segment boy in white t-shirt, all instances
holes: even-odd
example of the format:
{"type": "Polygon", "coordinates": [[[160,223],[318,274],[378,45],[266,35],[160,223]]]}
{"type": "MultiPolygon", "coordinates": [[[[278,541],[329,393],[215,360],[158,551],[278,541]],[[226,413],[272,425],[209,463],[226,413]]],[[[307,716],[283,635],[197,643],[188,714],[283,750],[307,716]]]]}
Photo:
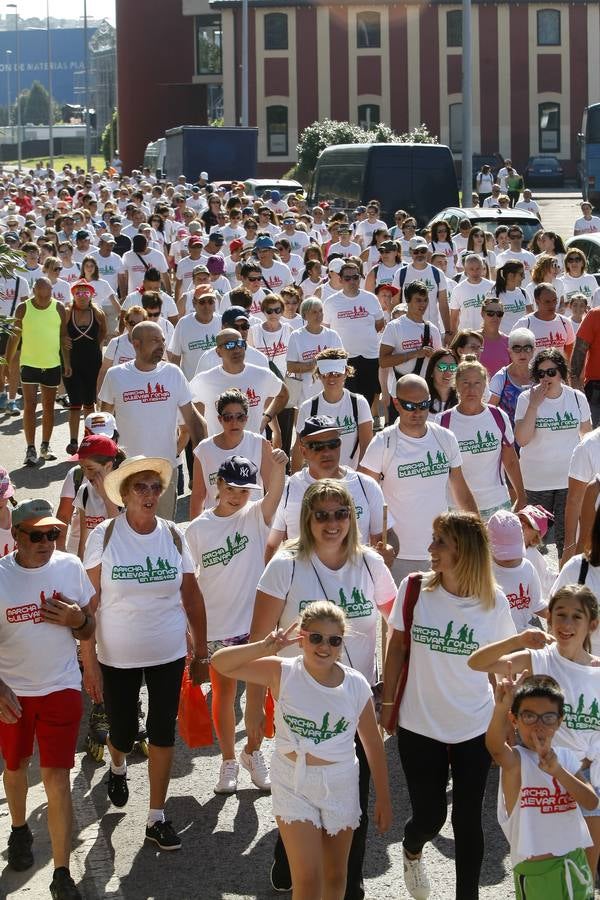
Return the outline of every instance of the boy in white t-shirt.
{"type": "Polygon", "coordinates": [[[517,515],[511,511],[500,509],[488,519],[487,527],[494,564],[495,579],[509,601],[512,619],[518,632],[525,630],[530,624],[535,624],[535,616],[547,617],[547,606],[543,599],[541,583],[533,565],[525,556],[526,551],[521,523],[517,515]]]}
{"type": "Polygon", "coordinates": [[[580,762],[572,751],[559,747],[553,749],[552,740],[563,720],[564,695],[558,683],[549,676],[522,676],[515,684],[511,674],[498,685],[493,716],[486,735],[486,747],[502,771],[498,797],[498,820],[509,842],[517,900],[543,898],[547,900],[591,900],[594,895],[594,884],[584,850],[593,844],[582,811],[597,809],[598,799],[592,787],[584,781],[580,773],[580,762]],[[511,747],[506,740],[508,724],[519,731],[520,745],[511,747]]]}

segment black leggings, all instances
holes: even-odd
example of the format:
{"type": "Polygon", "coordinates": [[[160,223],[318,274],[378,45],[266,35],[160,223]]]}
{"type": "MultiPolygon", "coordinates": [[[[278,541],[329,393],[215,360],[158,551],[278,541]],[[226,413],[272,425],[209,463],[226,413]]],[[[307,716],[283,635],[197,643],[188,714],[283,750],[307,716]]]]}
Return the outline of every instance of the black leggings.
{"type": "Polygon", "coordinates": [[[433,839],[442,829],[447,817],[447,784],[449,768],[452,772],[452,824],[455,842],[456,900],[477,900],[480,873],[484,849],[484,839],[481,819],[483,799],[491,760],[486,748],[483,734],[464,742],[448,745],[401,728],[397,731],[399,751],[411,802],[412,815],[406,824],[403,844],[409,854],[416,855],[422,851],[424,844],[433,839]]]}
{"type": "Polygon", "coordinates": [[[350,392],[363,394],[370,407],[375,397],[379,395],[381,391],[381,386],[379,382],[379,358],[372,359],[361,356],[357,356],[348,359],[349,365],[353,366],[355,370],[355,375],[347,379],[345,386],[350,392]]]}
{"type": "Polygon", "coordinates": [[[186,661],[183,657],[172,662],[161,665],[139,668],[123,669],[100,664],[103,677],[103,690],[104,702],[109,724],[109,734],[112,745],[120,752],[129,753],[132,749],[139,731],[138,702],[143,677],[147,686],[149,703],[146,725],[149,743],[158,747],[170,747],[174,745],[176,720],[178,712],[180,689],[186,661]]]}

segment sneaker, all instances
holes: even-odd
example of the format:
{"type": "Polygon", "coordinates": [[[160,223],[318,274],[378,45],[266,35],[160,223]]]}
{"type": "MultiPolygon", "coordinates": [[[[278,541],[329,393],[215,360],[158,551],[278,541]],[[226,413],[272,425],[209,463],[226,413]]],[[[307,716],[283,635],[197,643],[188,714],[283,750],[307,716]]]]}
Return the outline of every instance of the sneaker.
{"type": "Polygon", "coordinates": [[[170,821],[155,822],[152,826],[147,826],[145,834],[146,840],[154,841],[161,849],[169,851],[181,849],[181,841],[172,826],[170,821]]]}
{"type": "Polygon", "coordinates": [[[71,456],[77,453],[79,444],[76,438],[72,438],[66,447],[66,451],[67,455],[71,456]]]}
{"type": "Polygon", "coordinates": [[[53,879],[50,885],[50,892],[53,900],[82,900],[82,896],[71,876],[67,868],[60,868],[55,870],[53,879]]]}
{"type": "Polygon", "coordinates": [[[251,754],[242,751],[240,755],[240,764],[250,773],[253,784],[260,790],[271,791],[271,782],[269,770],[263,754],[259,749],[251,754]]]}
{"type": "Polygon", "coordinates": [[[225,794],[234,793],[237,789],[237,782],[239,770],[239,764],[234,760],[224,760],[221,765],[220,769],[219,778],[214,788],[214,792],[218,794],[225,794]]]}
{"type": "Polygon", "coordinates": [[[288,862],[285,856],[281,859],[276,857],[273,862],[270,873],[270,882],[273,889],[279,892],[290,892],[292,889],[292,881],[288,862]]]}
{"type": "Polygon", "coordinates": [[[6,411],[8,415],[13,416],[19,416],[21,411],[19,408],[16,398],[15,400],[9,400],[6,407],[6,411]]]}
{"type": "Polygon", "coordinates": [[[36,466],[39,461],[35,446],[29,445],[27,448],[24,463],[25,466],[36,466]]]}
{"type": "Polygon", "coordinates": [[[107,787],[108,796],[114,806],[121,808],[127,804],[129,797],[129,791],[127,783],[127,778],[126,774],[121,775],[113,772],[110,767],[108,777],[108,789],[107,787]]]}
{"type": "Polygon", "coordinates": [[[2,391],[1,393],[0,391],[0,412],[6,410],[8,401],[8,395],[6,391],[2,391]]]}
{"type": "Polygon", "coordinates": [[[404,881],[409,895],[416,900],[427,900],[430,895],[430,885],[422,856],[417,859],[409,859],[404,850],[403,853],[404,881]]]}
{"type": "Polygon", "coordinates": [[[58,460],[56,456],[53,452],[48,441],[41,443],[40,448],[40,458],[47,461],[53,461],[58,460]]]}
{"type": "Polygon", "coordinates": [[[8,863],[11,868],[16,871],[24,871],[32,866],[34,861],[32,850],[33,836],[31,831],[27,825],[26,828],[15,831],[11,831],[8,841],[8,863]]]}

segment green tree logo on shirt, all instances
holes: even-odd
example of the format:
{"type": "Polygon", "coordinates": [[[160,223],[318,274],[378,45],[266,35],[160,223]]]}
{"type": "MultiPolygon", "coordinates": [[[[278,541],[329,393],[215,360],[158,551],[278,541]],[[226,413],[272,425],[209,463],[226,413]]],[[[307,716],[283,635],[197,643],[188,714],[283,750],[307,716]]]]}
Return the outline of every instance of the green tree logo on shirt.
{"type": "MultiPolygon", "coordinates": [[[[347,618],[358,618],[367,617],[371,615],[374,609],[372,601],[366,598],[362,590],[358,586],[351,589],[349,599],[343,587],[339,587],[338,596],[325,598],[326,599],[343,609],[347,618]]],[[[305,600],[300,603],[298,612],[302,612],[313,600],[305,600]]]]}
{"type": "Polygon", "coordinates": [[[283,713],[284,720],[292,732],[310,740],[316,745],[332,738],[347,731],[350,723],[344,717],[340,717],[333,727],[329,726],[330,713],[326,712],[320,725],[311,720],[283,713]]]}
{"type": "Polygon", "coordinates": [[[344,416],[341,418],[338,416],[336,416],[336,423],[342,434],[349,434],[355,432],[357,426],[355,420],[350,416],[344,416]]]}
{"type": "Polygon", "coordinates": [[[574,710],[570,704],[565,703],[564,708],[564,723],[566,727],[575,730],[600,730],[600,712],[598,699],[594,697],[589,705],[583,693],[579,695],[577,706],[574,710]]]}
{"type": "Polygon", "coordinates": [[[448,474],[450,470],[450,466],[445,453],[439,449],[434,455],[428,450],[425,460],[417,460],[411,463],[399,465],[397,471],[397,476],[399,479],[407,477],[415,477],[419,476],[425,478],[448,474]]]}
{"type": "Polygon", "coordinates": [[[553,431],[568,430],[577,429],[579,426],[579,420],[574,417],[571,413],[565,412],[562,417],[559,411],[554,417],[536,418],[536,428],[542,428],[549,429],[553,431]]]}
{"type": "Polygon", "coordinates": [[[492,433],[486,430],[484,436],[479,429],[475,440],[471,439],[458,441],[461,452],[467,452],[473,454],[477,454],[496,451],[499,446],[498,438],[492,433]]]}
{"type": "Polygon", "coordinates": [[[201,339],[188,342],[188,351],[200,350],[204,351],[212,349],[216,344],[216,335],[208,335],[201,339]]]}
{"type": "Polygon", "coordinates": [[[203,567],[206,568],[220,564],[227,567],[232,558],[242,552],[246,547],[249,541],[248,536],[242,536],[236,531],[234,537],[226,536],[226,547],[220,547],[202,554],[201,562],[203,567]]]}
{"type": "Polygon", "coordinates": [[[135,580],[142,584],[160,582],[173,580],[177,577],[178,571],[177,567],[171,565],[168,561],[158,557],[155,564],[147,555],[145,567],[139,564],[131,565],[119,565],[113,566],[111,574],[111,580],[135,580]]]}
{"type": "Polygon", "coordinates": [[[424,626],[413,625],[412,632],[412,638],[415,642],[427,644],[432,651],[456,655],[470,655],[479,648],[479,643],[475,641],[473,635],[474,629],[465,624],[458,628],[455,636],[454,632],[454,621],[450,620],[443,635],[438,629],[424,626]]]}

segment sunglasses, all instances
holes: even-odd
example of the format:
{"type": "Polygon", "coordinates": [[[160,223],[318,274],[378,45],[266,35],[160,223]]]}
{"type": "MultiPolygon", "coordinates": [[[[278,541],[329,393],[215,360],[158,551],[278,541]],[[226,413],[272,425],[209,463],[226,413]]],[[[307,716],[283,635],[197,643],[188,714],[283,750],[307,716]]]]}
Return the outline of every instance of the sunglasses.
{"type": "Polygon", "coordinates": [[[324,642],[328,643],[333,648],[339,648],[343,642],[343,637],[339,635],[334,635],[326,636],[317,632],[301,630],[300,632],[303,636],[308,638],[310,644],[317,646],[324,642]]]}
{"type": "Polygon", "coordinates": [[[502,310],[496,310],[498,311],[490,310],[485,310],[485,315],[491,318],[496,317],[500,319],[504,316],[504,311],[502,310]]]}
{"type": "Polygon", "coordinates": [[[419,248],[421,249],[416,249],[412,251],[413,255],[423,255],[427,253],[427,249],[425,248],[419,248]]]}
{"type": "Polygon", "coordinates": [[[248,275],[247,280],[253,282],[258,282],[262,280],[262,276],[249,276],[248,275]]]}
{"type": "Polygon", "coordinates": [[[238,422],[244,422],[248,420],[248,415],[244,413],[223,413],[220,417],[225,423],[238,422]]]}
{"type": "Polygon", "coordinates": [[[456,372],[458,367],[457,363],[447,363],[441,362],[437,363],[436,367],[439,371],[444,372],[456,372]]]}
{"type": "Polygon", "coordinates": [[[214,298],[195,298],[194,303],[201,305],[214,304],[215,302],[214,298]]]}
{"type": "Polygon", "coordinates": [[[152,312],[147,311],[147,314],[148,318],[158,318],[162,315],[160,311],[152,312]]]}
{"type": "Polygon", "coordinates": [[[425,400],[419,402],[415,402],[404,400],[398,397],[397,400],[402,409],[408,411],[425,410],[429,409],[430,402],[429,398],[425,400]]]}
{"type": "Polygon", "coordinates": [[[132,487],[135,493],[139,495],[144,496],[150,493],[156,496],[160,495],[163,489],[161,482],[154,482],[150,484],[142,482],[135,482],[132,487]]]}
{"type": "Polygon", "coordinates": [[[526,725],[533,725],[540,721],[545,725],[550,726],[556,725],[560,718],[559,713],[550,711],[542,714],[537,714],[532,711],[525,710],[518,713],[517,718],[526,725]]]}
{"type": "Polygon", "coordinates": [[[350,516],[350,511],[349,507],[341,507],[333,511],[319,510],[314,510],[313,513],[315,520],[320,523],[332,521],[342,521],[347,520],[350,516]]]}
{"type": "Polygon", "coordinates": [[[509,348],[516,353],[529,353],[533,352],[534,348],[532,345],[520,345],[515,345],[509,348]]]}
{"type": "Polygon", "coordinates": [[[59,273],[62,271],[62,267],[53,267],[52,271],[59,273]]]}
{"type": "Polygon", "coordinates": [[[36,530],[28,531],[22,528],[17,529],[29,537],[30,543],[41,543],[45,539],[49,542],[53,542],[57,540],[61,533],[59,528],[53,528],[47,531],[42,531],[36,530]]]}
{"type": "Polygon", "coordinates": [[[272,307],[272,308],[265,309],[265,314],[269,315],[272,314],[278,314],[282,313],[282,309],[281,305],[276,307],[272,307]]]}
{"type": "Polygon", "coordinates": [[[354,275],[348,275],[342,276],[342,280],[349,282],[352,281],[359,281],[360,279],[360,275],[356,274],[354,275]]]}
{"type": "Polygon", "coordinates": [[[232,350],[238,348],[242,349],[246,349],[247,345],[246,341],[242,339],[237,340],[230,340],[217,346],[223,349],[232,350]]]}
{"type": "Polygon", "coordinates": [[[558,372],[558,368],[553,367],[541,370],[543,369],[538,369],[535,374],[538,379],[542,379],[546,377],[552,377],[556,376],[558,372]]]}
{"type": "Polygon", "coordinates": [[[320,452],[324,450],[333,450],[339,448],[341,445],[341,438],[336,438],[325,441],[307,441],[305,445],[310,451],[316,452],[320,452]]]}

